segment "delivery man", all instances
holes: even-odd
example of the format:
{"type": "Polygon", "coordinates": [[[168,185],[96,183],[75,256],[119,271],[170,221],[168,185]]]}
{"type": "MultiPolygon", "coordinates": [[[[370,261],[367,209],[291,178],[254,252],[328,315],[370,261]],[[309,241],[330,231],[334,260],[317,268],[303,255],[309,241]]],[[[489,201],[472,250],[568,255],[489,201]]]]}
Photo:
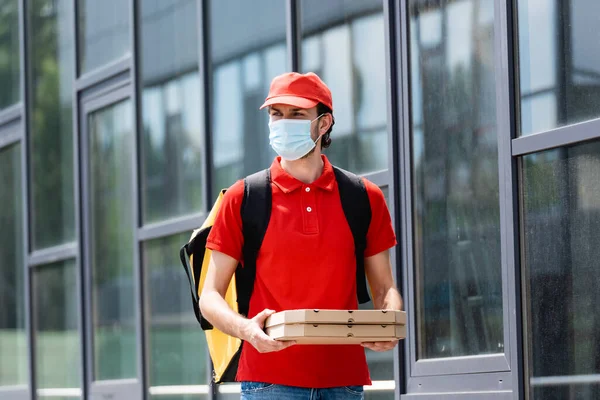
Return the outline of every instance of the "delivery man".
{"type": "MultiPolygon", "coordinates": [[[[292,309],[357,309],[356,282],[356,264],[353,237],[342,209],[332,166],[321,150],[331,145],[330,134],[334,123],[332,97],[329,88],[316,74],[285,73],[273,79],[267,99],[260,109],[267,108],[270,118],[270,144],[278,155],[270,167],[272,196],[271,218],[257,259],[256,278],[247,319],[233,311],[223,299],[242,254],[243,238],[240,211],[244,188],[243,181],[239,180],[227,190],[207,242],[212,255],[200,301],[201,314],[219,330],[244,341],[236,378],[241,383],[242,399],[363,399],[363,386],[371,383],[364,347],[376,351],[387,351],[396,347],[397,341],[368,343],[360,345],[301,345],[271,339],[263,330],[266,318],[275,312],[292,309]]],[[[367,237],[365,256],[365,271],[371,288],[374,307],[378,309],[402,310],[403,302],[393,278],[389,249],[396,245],[396,239],[383,193],[379,187],[365,179],[372,215],[367,237]]]]}

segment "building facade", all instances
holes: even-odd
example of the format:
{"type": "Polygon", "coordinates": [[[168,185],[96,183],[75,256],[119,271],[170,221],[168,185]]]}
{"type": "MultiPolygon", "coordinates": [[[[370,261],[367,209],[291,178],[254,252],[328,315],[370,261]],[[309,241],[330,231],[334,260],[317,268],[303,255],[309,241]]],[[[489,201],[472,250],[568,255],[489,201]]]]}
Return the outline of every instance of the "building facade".
{"type": "Polygon", "coordinates": [[[247,174],[268,166],[275,155],[268,145],[268,116],[259,110],[273,77],[288,70],[317,72],[332,89],[336,121],[327,155],[334,164],[365,176],[384,189],[399,241],[392,255],[394,271],[409,317],[408,337],[393,352],[366,352],[374,384],[366,389],[366,399],[600,399],[600,223],[600,1],[589,0],[0,0],[0,399],[141,399],[174,400],[239,398],[239,384],[210,385],[211,371],[204,338],[192,311],[186,277],[178,258],[179,249],[207,214],[218,191],[247,174]]]}

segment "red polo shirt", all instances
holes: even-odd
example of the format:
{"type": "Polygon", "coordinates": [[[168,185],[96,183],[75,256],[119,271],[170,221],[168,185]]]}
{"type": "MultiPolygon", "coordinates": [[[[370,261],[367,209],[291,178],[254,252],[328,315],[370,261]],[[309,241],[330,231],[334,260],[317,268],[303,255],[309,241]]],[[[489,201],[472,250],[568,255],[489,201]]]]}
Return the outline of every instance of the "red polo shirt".
{"type": "MultiPolygon", "coordinates": [[[[354,242],[352,234],[343,212],[333,169],[327,158],[323,156],[324,168],[321,176],[311,184],[304,184],[283,170],[278,156],[270,166],[272,182],[272,211],[270,221],[258,256],[255,284],[249,307],[250,319],[266,308],[278,311],[294,309],[357,309],[354,242]]],[[[261,354],[250,343],[244,343],[237,374],[237,381],[254,381],[313,388],[371,384],[364,348],[359,345],[295,345],[281,351],[261,354]]],[[[243,181],[239,180],[225,193],[222,204],[207,241],[207,248],[224,253],[238,260],[242,257],[243,236],[240,209],[243,196],[243,181]]],[[[396,239],[383,193],[375,184],[365,180],[372,211],[372,218],[368,232],[365,258],[395,246],[396,239]]]]}

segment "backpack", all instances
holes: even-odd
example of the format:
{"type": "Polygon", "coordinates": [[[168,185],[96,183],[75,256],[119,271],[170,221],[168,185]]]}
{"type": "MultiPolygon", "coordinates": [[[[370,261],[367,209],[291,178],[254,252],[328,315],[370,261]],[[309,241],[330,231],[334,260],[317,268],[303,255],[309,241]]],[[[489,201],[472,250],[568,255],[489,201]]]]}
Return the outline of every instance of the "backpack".
{"type": "MultiPolygon", "coordinates": [[[[243,344],[240,339],[227,335],[215,328],[203,317],[199,308],[199,298],[203,286],[211,255],[211,250],[206,248],[206,242],[226,190],[222,189],[219,194],[208,216],[201,227],[193,231],[189,240],[180,250],[180,258],[189,282],[193,308],[198,322],[205,333],[210,356],[213,364],[213,379],[216,384],[235,381],[241,349],[243,344]]],[[[244,242],[243,252],[244,266],[238,265],[226,292],[225,300],[232,309],[244,316],[248,315],[249,304],[254,285],[256,270],[256,259],[269,222],[271,211],[271,187],[270,170],[266,169],[247,176],[244,180],[244,195],[241,208],[244,242]]],[[[334,166],[334,171],[345,216],[353,235],[357,262],[356,269],[357,297],[360,304],[367,303],[370,299],[364,268],[364,252],[366,248],[366,238],[371,218],[371,210],[368,195],[363,181],[359,176],[334,166]]]]}

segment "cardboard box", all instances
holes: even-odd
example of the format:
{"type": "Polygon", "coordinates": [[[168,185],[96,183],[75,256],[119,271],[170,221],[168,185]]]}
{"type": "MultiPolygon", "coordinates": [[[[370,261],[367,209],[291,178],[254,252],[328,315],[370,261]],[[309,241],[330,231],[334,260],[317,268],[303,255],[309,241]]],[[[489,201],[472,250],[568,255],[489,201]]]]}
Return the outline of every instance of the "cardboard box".
{"type": "Polygon", "coordinates": [[[267,334],[274,339],[285,341],[294,340],[299,344],[357,344],[365,342],[388,341],[402,339],[406,338],[406,325],[342,325],[320,324],[292,324],[290,325],[278,325],[267,328],[267,334]]]}
{"type": "Polygon", "coordinates": [[[376,310],[336,310],[326,309],[322,310],[316,309],[299,309],[279,312],[272,315],[266,320],[265,327],[269,327],[284,324],[341,324],[345,325],[349,324],[386,325],[397,324],[402,325],[406,325],[406,313],[402,311],[376,310]]]}
{"type": "Polygon", "coordinates": [[[274,314],[267,319],[265,325],[265,330],[268,335],[276,340],[293,340],[300,344],[359,344],[364,342],[387,341],[402,339],[406,338],[406,313],[402,311],[368,310],[320,310],[303,309],[283,311],[274,314]]]}

